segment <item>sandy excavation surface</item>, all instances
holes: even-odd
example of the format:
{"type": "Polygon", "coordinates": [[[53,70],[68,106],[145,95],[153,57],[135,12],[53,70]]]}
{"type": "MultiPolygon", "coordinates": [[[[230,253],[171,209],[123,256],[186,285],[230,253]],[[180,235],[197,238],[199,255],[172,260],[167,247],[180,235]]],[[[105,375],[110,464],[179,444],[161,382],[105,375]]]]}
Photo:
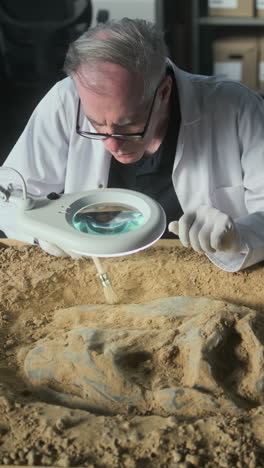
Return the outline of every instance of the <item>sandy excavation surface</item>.
{"type": "Polygon", "coordinates": [[[227,273],[216,268],[204,256],[182,248],[177,241],[167,240],[137,254],[116,259],[103,259],[120,301],[120,305],[107,306],[93,264],[89,259],[73,260],[50,257],[35,246],[0,244],[0,465],[69,466],[143,468],[233,467],[244,468],[264,467],[264,264],[236,273],[227,273]],[[44,374],[37,372],[39,368],[46,369],[44,374]],[[76,353],[84,358],[76,360],[76,353]]]}

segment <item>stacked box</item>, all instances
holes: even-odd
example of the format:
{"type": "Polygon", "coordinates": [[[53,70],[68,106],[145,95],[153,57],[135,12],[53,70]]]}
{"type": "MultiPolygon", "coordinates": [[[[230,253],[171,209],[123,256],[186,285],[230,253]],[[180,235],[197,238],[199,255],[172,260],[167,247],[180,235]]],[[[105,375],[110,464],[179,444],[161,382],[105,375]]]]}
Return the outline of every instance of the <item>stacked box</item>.
{"type": "Polygon", "coordinates": [[[264,17],[264,0],[256,0],[256,16],[259,17],[264,17]]]}
{"type": "MultiPolygon", "coordinates": [[[[208,12],[209,16],[228,16],[249,17],[253,17],[255,13],[255,9],[254,0],[208,0],[208,12]]],[[[263,0],[257,0],[259,1],[263,3],[263,0]]]]}
{"type": "Polygon", "coordinates": [[[223,75],[225,78],[240,82],[251,88],[257,88],[258,84],[257,73],[257,66],[258,56],[257,39],[254,37],[227,37],[213,42],[213,62],[214,68],[213,73],[216,75],[223,75]]]}

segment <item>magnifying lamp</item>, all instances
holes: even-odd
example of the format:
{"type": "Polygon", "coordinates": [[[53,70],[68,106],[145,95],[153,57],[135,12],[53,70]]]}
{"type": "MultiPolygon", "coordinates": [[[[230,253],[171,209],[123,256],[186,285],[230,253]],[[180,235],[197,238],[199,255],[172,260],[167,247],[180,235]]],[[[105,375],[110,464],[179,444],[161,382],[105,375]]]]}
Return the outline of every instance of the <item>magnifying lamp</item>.
{"type": "Polygon", "coordinates": [[[166,215],[160,204],[145,194],[130,190],[109,188],[92,190],[79,193],[59,195],[53,192],[44,198],[31,198],[27,196],[26,187],[23,177],[18,173],[22,179],[23,193],[23,198],[14,197],[7,189],[0,188],[1,200],[13,202],[19,207],[17,211],[18,223],[22,231],[36,238],[42,239],[84,256],[95,257],[112,257],[131,254],[149,247],[161,237],[166,227],[166,215]]]}

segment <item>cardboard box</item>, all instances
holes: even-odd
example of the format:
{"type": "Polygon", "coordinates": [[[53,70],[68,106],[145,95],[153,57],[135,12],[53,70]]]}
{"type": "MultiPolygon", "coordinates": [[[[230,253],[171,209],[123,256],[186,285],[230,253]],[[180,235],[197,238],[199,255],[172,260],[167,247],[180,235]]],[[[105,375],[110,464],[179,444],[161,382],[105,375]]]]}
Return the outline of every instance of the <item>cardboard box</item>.
{"type": "Polygon", "coordinates": [[[254,0],[208,0],[208,12],[209,16],[226,16],[249,17],[253,17],[255,13],[255,9],[254,0]]]}
{"type": "Polygon", "coordinates": [[[256,37],[227,37],[213,42],[213,73],[216,75],[222,75],[231,80],[240,82],[251,88],[257,89],[258,85],[257,73],[258,51],[258,43],[256,37]]]}
{"type": "Polygon", "coordinates": [[[256,0],[256,16],[259,17],[264,17],[264,0],[256,0]]]}
{"type": "Polygon", "coordinates": [[[262,37],[260,37],[258,41],[258,87],[260,90],[264,90],[264,36],[262,37]]]}

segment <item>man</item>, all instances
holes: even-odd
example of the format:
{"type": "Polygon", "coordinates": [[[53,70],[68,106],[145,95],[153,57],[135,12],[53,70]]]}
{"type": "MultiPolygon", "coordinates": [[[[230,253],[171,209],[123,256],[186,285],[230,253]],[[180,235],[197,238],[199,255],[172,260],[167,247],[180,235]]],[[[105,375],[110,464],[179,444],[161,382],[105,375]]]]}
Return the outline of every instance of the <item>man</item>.
{"type": "MultiPolygon", "coordinates": [[[[158,200],[165,209],[170,230],[178,234],[184,246],[190,245],[197,251],[205,253],[213,263],[228,271],[235,271],[247,267],[264,259],[264,144],[264,107],[260,96],[240,84],[208,77],[189,74],[177,68],[167,57],[167,50],[161,35],[152,24],[141,20],[124,19],[91,29],[70,46],[65,63],[65,70],[69,77],[56,84],[38,105],[20,138],[4,164],[17,169],[25,178],[29,193],[35,196],[44,196],[52,192],[78,192],[101,187],[121,187],[141,191],[158,200]]],[[[10,237],[34,242],[22,233],[10,215],[11,209],[2,205],[0,228],[10,237]]],[[[43,240],[38,240],[43,249],[54,255],[64,255],[63,246],[51,246],[43,240]]]]}

